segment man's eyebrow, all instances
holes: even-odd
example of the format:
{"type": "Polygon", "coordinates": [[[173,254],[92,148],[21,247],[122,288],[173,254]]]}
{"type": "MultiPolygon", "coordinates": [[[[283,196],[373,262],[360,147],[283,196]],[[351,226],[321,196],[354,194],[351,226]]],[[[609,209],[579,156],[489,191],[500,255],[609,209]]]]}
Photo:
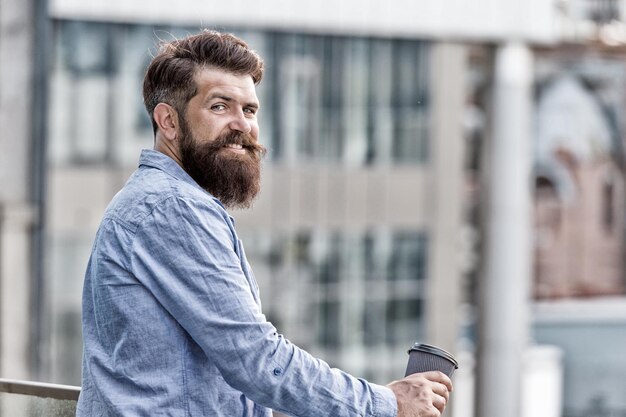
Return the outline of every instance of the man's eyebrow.
{"type": "MultiPolygon", "coordinates": [[[[220,99],[227,102],[231,102],[235,100],[234,98],[226,95],[222,93],[215,93],[210,95],[207,99],[207,101],[209,101],[215,99],[220,99]]],[[[256,109],[260,108],[260,104],[258,102],[254,101],[255,102],[250,102],[245,104],[245,107],[251,107],[256,109]]]]}
{"type": "Polygon", "coordinates": [[[218,98],[225,101],[229,102],[234,100],[232,97],[225,95],[221,93],[215,93],[206,98],[208,99],[206,100],[210,100],[218,98]]]}

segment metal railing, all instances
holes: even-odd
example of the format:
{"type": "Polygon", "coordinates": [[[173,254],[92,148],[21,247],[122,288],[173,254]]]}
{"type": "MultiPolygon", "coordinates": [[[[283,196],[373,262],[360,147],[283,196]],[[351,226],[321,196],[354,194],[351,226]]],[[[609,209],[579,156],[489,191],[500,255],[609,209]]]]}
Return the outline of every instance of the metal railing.
{"type": "Polygon", "coordinates": [[[80,393],[80,387],[74,386],[37,382],[6,379],[0,378],[0,392],[33,396],[44,398],[49,398],[61,400],[70,400],[77,401],[80,393]]]}
{"type": "Polygon", "coordinates": [[[0,378],[0,416],[23,417],[71,417],[75,416],[77,402],[80,392],[80,387],[74,386],[28,381],[6,379],[0,378]]]}

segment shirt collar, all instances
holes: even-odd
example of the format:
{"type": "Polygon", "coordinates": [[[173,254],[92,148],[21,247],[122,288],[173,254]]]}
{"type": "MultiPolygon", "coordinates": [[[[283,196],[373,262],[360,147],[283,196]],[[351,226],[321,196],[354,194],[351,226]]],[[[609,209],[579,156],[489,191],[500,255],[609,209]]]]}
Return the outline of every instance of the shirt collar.
{"type": "Polygon", "coordinates": [[[198,188],[207,194],[223,207],[222,203],[216,198],[201,187],[197,183],[179,164],[170,157],[158,151],[151,149],[142,149],[139,161],[139,167],[144,166],[156,168],[179,180],[198,188]]]}

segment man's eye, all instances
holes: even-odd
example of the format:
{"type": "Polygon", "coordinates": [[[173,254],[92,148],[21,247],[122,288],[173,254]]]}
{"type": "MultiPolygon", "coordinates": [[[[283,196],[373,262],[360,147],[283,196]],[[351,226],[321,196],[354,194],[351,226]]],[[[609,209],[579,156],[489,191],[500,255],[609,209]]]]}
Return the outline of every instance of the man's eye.
{"type": "Polygon", "coordinates": [[[253,115],[257,113],[258,109],[254,108],[245,108],[244,111],[245,112],[249,114],[251,114],[253,115]]]}
{"type": "Polygon", "coordinates": [[[211,107],[212,110],[220,111],[225,109],[226,107],[222,104],[216,104],[211,107]]]}

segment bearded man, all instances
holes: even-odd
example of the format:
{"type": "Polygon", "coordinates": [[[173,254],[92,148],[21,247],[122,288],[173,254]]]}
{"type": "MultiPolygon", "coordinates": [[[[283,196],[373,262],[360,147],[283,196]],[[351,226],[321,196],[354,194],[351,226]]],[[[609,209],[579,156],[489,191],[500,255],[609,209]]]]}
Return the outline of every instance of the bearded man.
{"type": "Polygon", "coordinates": [[[227,208],[249,206],[260,189],[260,162],[265,150],[258,142],[257,113],[260,107],[255,90],[263,75],[263,61],[234,35],[208,31],[164,44],[147,69],[143,89],[145,106],[152,120],[155,136],[154,150],[143,150],[137,170],[108,206],[96,236],[85,277],[83,297],[83,337],[84,341],[82,389],[77,408],[77,417],[127,416],[225,416],[271,416],[271,409],[295,416],[407,416],[436,417],[442,413],[452,388],[449,378],[438,372],[416,374],[383,387],[332,368],[287,341],[261,313],[258,288],[227,208]]]}

